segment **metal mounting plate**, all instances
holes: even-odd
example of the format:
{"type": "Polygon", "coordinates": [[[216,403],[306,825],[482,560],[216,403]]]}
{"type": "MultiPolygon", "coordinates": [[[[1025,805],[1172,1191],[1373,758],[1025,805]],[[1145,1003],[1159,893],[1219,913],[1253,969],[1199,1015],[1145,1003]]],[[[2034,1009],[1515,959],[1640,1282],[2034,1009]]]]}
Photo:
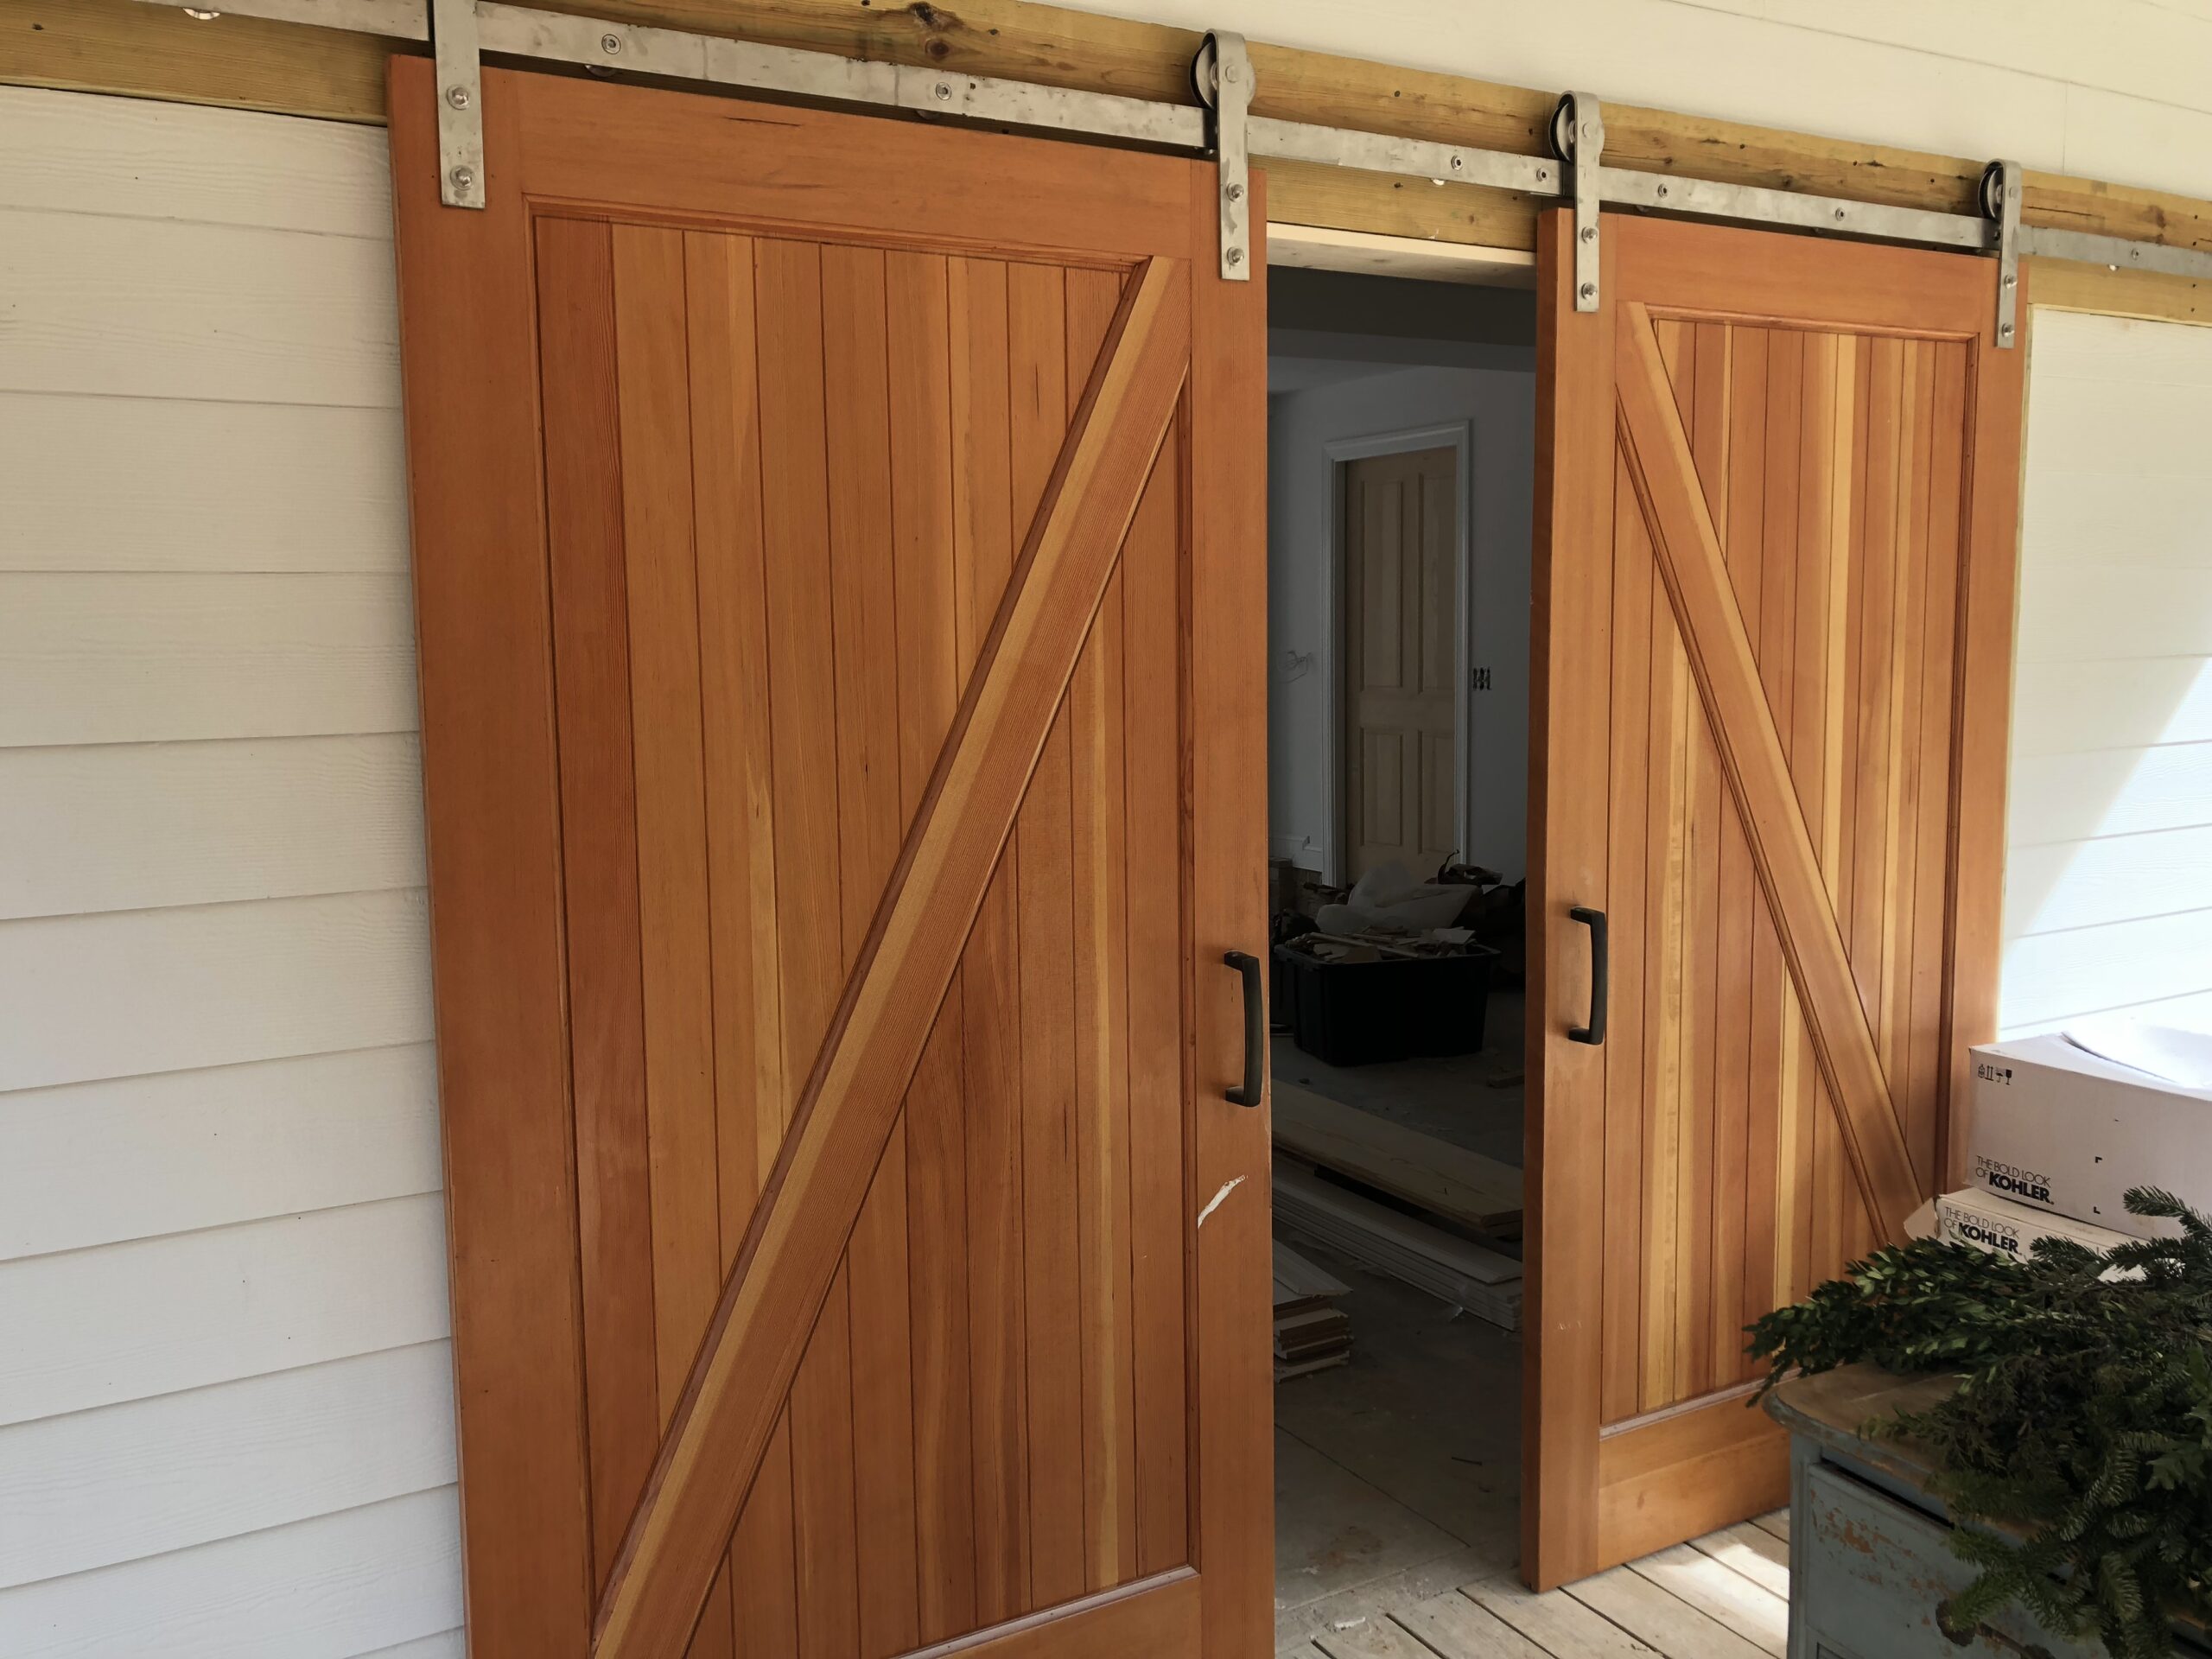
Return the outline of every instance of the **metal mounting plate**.
{"type": "Polygon", "coordinates": [[[1253,88],[1253,75],[1243,35],[1228,31],[1209,32],[1193,66],[1193,84],[1210,111],[1211,144],[1217,166],[1220,275],[1226,280],[1248,281],[1251,276],[1249,222],[1249,113],[1253,88]]]}
{"type": "Polygon", "coordinates": [[[2024,194],[2024,169],[2019,162],[2002,160],[1991,163],[1984,176],[1983,188],[1986,207],[1996,222],[1999,278],[1996,325],[1997,344],[2001,350],[2013,348],[2018,341],[2018,304],[2022,202],[2024,194]]]}
{"type": "Polygon", "coordinates": [[[431,0],[432,41],[435,63],[441,200],[448,207],[482,210],[486,205],[477,14],[474,0],[431,0]]]}
{"type": "Polygon", "coordinates": [[[1577,312],[1594,312],[1599,309],[1600,277],[1599,221],[1602,196],[1602,162],[1605,132],[1601,102],[1591,94],[1572,91],[1564,95],[1554,120],[1554,142],[1571,166],[1574,209],[1574,296],[1577,312]]]}

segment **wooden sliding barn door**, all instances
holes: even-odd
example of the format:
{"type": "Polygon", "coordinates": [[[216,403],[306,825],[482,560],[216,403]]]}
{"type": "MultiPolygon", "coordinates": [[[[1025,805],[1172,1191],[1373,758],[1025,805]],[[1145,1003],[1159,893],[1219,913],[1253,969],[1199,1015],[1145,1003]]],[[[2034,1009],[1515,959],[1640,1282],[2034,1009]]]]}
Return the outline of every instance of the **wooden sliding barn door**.
{"type": "Polygon", "coordinates": [[[1524,1573],[1546,1587],[1774,1507],[1787,1495],[1783,1436],[1745,1397],[1758,1370],[1745,1356],[1744,1327],[1899,1231],[1951,1166],[1948,1120],[1968,1043],[1993,1035],[2022,352],[1995,349],[1995,261],[1672,222],[1606,219],[1599,311],[1574,311],[1570,219],[1554,214],[1541,245],[1541,466],[1532,827],[1530,1238],[1524,1573]]]}
{"type": "Polygon", "coordinates": [[[1243,1078],[1242,1005],[1224,951],[1264,948],[1263,285],[1219,280],[1210,165],[993,134],[512,73],[484,75],[489,211],[440,207],[430,64],[397,59],[391,89],[471,1652],[480,1659],[882,1659],[947,1645],[992,1659],[1262,1654],[1272,1630],[1266,1125],[1223,1096],[1243,1078]]]}

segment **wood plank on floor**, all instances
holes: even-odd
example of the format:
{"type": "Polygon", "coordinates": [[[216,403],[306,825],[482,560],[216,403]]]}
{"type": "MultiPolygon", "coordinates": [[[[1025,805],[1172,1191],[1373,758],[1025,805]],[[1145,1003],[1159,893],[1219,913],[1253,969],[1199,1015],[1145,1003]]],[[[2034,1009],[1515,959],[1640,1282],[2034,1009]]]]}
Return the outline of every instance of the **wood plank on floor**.
{"type": "Polygon", "coordinates": [[[1417,1641],[1379,1609],[1340,1630],[1325,1631],[1315,1637],[1315,1645],[1331,1659],[1434,1659],[1417,1641]]]}
{"type": "Polygon", "coordinates": [[[1279,1079],[1272,1085],[1274,1143],[1307,1161],[1333,1168],[1387,1192],[1481,1231],[1517,1225],[1522,1211],[1522,1172],[1513,1167],[1279,1079]]]}
{"type": "Polygon", "coordinates": [[[1664,1549],[1630,1564],[1630,1569],[1778,1659],[1786,1659],[1788,1601],[1684,1543],[1664,1549]]]}
{"type": "Polygon", "coordinates": [[[1789,1594],[1789,1549],[1786,1542],[1751,1522],[1733,1525],[1691,1541],[1692,1547],[1785,1599],[1789,1594]]]}
{"type": "Polygon", "coordinates": [[[1624,1566],[1608,1570],[1566,1587],[1568,1594],[1662,1653],[1687,1659],[1762,1659],[1763,1649],[1660,1586],[1624,1566]]]}
{"type": "Polygon", "coordinates": [[[1562,1589],[1537,1595],[1513,1579],[1481,1581],[1465,1587],[1465,1592],[1554,1659],[1654,1659],[1655,1650],[1562,1589]]]}
{"type": "Polygon", "coordinates": [[[1408,1567],[1384,1578],[1298,1605],[1284,1605],[1279,1583],[1276,1622],[1276,1641],[1285,1644],[1310,1642],[1343,1621],[1379,1609],[1386,1612],[1453,1591],[1456,1586],[1501,1570],[1495,1550],[1461,1549],[1408,1567]]]}
{"type": "Polygon", "coordinates": [[[1789,1512],[1787,1509],[1781,1509],[1755,1518],[1753,1524],[1787,1543],[1790,1536],[1789,1512]]]}
{"type": "Polygon", "coordinates": [[[1465,1594],[1456,1590],[1397,1610],[1392,1617],[1441,1659],[1552,1659],[1543,1650],[1465,1594]]]}

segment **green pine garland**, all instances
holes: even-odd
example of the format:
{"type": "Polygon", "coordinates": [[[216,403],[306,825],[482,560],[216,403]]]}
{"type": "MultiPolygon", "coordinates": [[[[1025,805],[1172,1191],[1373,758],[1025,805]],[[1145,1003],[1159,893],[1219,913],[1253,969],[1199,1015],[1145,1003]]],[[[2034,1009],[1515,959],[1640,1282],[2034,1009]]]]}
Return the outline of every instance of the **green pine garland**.
{"type": "Polygon", "coordinates": [[[1955,1373],[1963,1382],[1942,1405],[1879,1426],[1933,1449],[1941,1462],[1932,1489],[1958,1516],[2011,1528],[2024,1543],[1966,1526],[1953,1530],[1952,1547],[1979,1574],[1948,1611],[1954,1630],[1965,1633],[2004,1604],[2018,1602],[2055,1631],[2078,1637],[2094,1630],[2117,1659],[2164,1659],[2172,1650],[2165,1618],[2174,1610],[2212,1615],[2212,1223],[2168,1193],[2145,1187],[2126,1195],[2131,1213],[2178,1221],[2181,1238],[2130,1242],[2103,1257],[2065,1239],[2043,1238],[2026,1263],[1928,1239],[1879,1250],[1800,1304],[1770,1313],[1751,1327],[1751,1352],[1772,1364],[1767,1389],[1790,1374],[1864,1361],[1896,1371],[1955,1373]],[[2141,1278],[2108,1283],[2100,1274],[2110,1267],[2139,1270],[2141,1278]]]}

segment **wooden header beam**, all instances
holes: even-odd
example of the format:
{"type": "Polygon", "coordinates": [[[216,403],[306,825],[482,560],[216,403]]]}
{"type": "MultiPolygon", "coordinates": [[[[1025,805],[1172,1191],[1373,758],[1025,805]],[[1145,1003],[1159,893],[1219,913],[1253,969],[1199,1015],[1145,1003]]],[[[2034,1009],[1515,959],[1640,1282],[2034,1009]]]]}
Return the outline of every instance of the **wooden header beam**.
{"type": "MultiPolygon", "coordinates": [[[[543,8],[880,60],[1187,104],[1197,34],[1024,0],[976,0],[956,11],[920,0],[904,7],[853,0],[537,0],[543,8]]],[[[0,31],[0,81],[229,105],[371,124],[384,121],[384,62],[391,41],[229,16],[208,23],[130,0],[8,0],[0,31]]],[[[1982,162],[1608,103],[1605,162],[1610,165],[1951,213],[1975,213],[1982,162]]],[[[1252,42],[1256,85],[1252,114],[1531,155],[1545,154],[1554,93],[1252,42]]],[[[1533,200],[1469,185],[1432,185],[1316,164],[1268,162],[1270,218],[1281,222],[1529,251],[1535,243],[1533,200]]],[[[2026,179],[2023,222],[2212,251],[2212,202],[2031,170],[2026,179]]]]}

